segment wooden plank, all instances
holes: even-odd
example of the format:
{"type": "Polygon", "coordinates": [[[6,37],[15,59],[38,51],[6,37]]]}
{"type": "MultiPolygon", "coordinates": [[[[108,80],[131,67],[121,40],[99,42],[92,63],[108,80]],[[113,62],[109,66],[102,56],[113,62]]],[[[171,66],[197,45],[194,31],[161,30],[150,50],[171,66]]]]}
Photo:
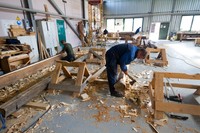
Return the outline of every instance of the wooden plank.
{"type": "Polygon", "coordinates": [[[67,70],[66,66],[62,66],[62,69],[64,73],[67,78],[72,78],[72,77],[71,73],[67,70]]]}
{"type": "Polygon", "coordinates": [[[88,58],[88,54],[87,54],[83,56],[82,56],[74,61],[75,62],[82,62],[88,58]]]}
{"type": "Polygon", "coordinates": [[[20,109],[16,111],[17,112],[12,113],[12,115],[14,118],[18,118],[22,116],[24,113],[25,112],[24,109],[20,109]]]}
{"type": "Polygon", "coordinates": [[[57,63],[56,66],[56,67],[52,75],[52,78],[51,83],[56,84],[58,83],[60,74],[60,71],[62,67],[62,64],[61,63],[57,63]]]}
{"type": "Polygon", "coordinates": [[[157,105],[156,103],[160,101],[163,101],[164,97],[163,90],[163,74],[161,73],[157,74],[159,73],[155,73],[155,89],[154,87],[155,99],[155,114],[154,114],[156,119],[162,119],[164,114],[163,112],[158,110],[158,108],[161,108],[158,106],[156,106],[157,105]]]}
{"type": "Polygon", "coordinates": [[[56,55],[56,56],[49,58],[33,64],[27,66],[23,68],[21,68],[17,70],[4,75],[0,76],[0,89],[4,87],[13,83],[14,83],[20,79],[21,79],[28,76],[36,73],[40,70],[45,69],[43,68],[48,67],[54,64],[56,59],[60,59],[61,56],[60,55],[56,55]]]}
{"type": "Polygon", "coordinates": [[[200,115],[200,106],[198,105],[181,104],[179,104],[171,102],[170,103],[168,102],[164,102],[158,101],[157,103],[156,101],[156,106],[160,107],[158,108],[157,109],[157,110],[165,112],[169,112],[180,113],[187,114],[196,115],[200,115]]]}
{"type": "Polygon", "coordinates": [[[167,59],[166,54],[166,50],[165,49],[161,49],[162,58],[163,62],[167,62],[167,64],[164,65],[167,65],[168,63],[167,59]]]}
{"type": "Polygon", "coordinates": [[[80,64],[79,67],[77,75],[77,78],[75,84],[77,86],[81,86],[83,81],[85,69],[86,66],[85,63],[84,64],[80,64]]]}
{"type": "Polygon", "coordinates": [[[85,62],[71,62],[60,60],[55,61],[59,63],[60,63],[64,66],[73,67],[79,67],[79,65],[83,65],[84,64],[85,66],[85,62]]]}
{"type": "MultiPolygon", "coordinates": [[[[45,3],[44,6],[45,12],[49,12],[48,7],[45,3]]],[[[49,20],[51,20],[51,18],[49,14],[46,14],[46,18],[47,22],[49,20]]]]}
{"type": "Polygon", "coordinates": [[[91,75],[88,77],[87,78],[82,84],[79,92],[82,93],[82,92],[87,85],[89,78],[90,80],[91,75]]]}
{"type": "Polygon", "coordinates": [[[42,80],[41,80],[26,90],[22,92],[16,96],[12,98],[8,101],[4,103],[0,106],[0,111],[4,117],[7,117],[8,116],[17,110],[22,106],[32,99],[32,98],[36,96],[40,93],[45,89],[46,89],[47,86],[50,81],[50,77],[48,77],[46,78],[42,80]]]}
{"type": "Polygon", "coordinates": [[[40,32],[37,33],[38,39],[38,43],[39,53],[40,59],[44,59],[43,50],[43,48],[41,42],[41,37],[40,32]]]}
{"type": "Polygon", "coordinates": [[[29,55],[27,54],[19,54],[21,55],[12,56],[8,58],[9,63],[10,62],[13,62],[19,60],[21,60],[27,58],[29,59],[29,55]]]}
{"type": "Polygon", "coordinates": [[[148,89],[149,87],[149,95],[151,99],[152,105],[153,110],[155,107],[155,98],[154,91],[150,82],[148,89]]]}
{"type": "MultiPolygon", "coordinates": [[[[170,83],[174,88],[175,87],[181,88],[194,89],[200,89],[200,85],[196,85],[184,84],[174,83],[170,83]]],[[[167,83],[166,84],[168,86],[170,86],[169,83],[167,83]]],[[[166,83],[162,84],[164,85],[166,83]]]]}
{"type": "MultiPolygon", "coordinates": [[[[162,51],[163,49],[164,48],[156,48],[158,49],[152,48],[146,48],[146,51],[152,53],[158,53],[162,51]]],[[[166,49],[164,49],[164,50],[165,50],[166,49]]]]}
{"type": "Polygon", "coordinates": [[[25,106],[27,107],[36,108],[40,109],[45,110],[49,109],[50,105],[45,103],[33,102],[28,102],[25,106]]]}
{"type": "Polygon", "coordinates": [[[177,73],[163,72],[157,72],[155,73],[160,73],[164,74],[164,78],[170,78],[185,79],[191,79],[200,80],[200,74],[192,74],[194,75],[190,74],[192,75],[183,73],[177,73]]]}
{"type": "Polygon", "coordinates": [[[92,82],[106,69],[107,68],[104,66],[101,68],[93,75],[92,74],[91,78],[87,81],[92,82]]]}
{"type": "Polygon", "coordinates": [[[103,60],[103,57],[96,53],[94,50],[90,49],[89,50],[90,54],[91,53],[97,58],[101,60],[103,60]]]}
{"type": "Polygon", "coordinates": [[[58,79],[58,83],[66,79],[66,76],[64,75],[60,75],[58,79]]]}
{"type": "Polygon", "coordinates": [[[154,125],[147,121],[147,122],[152,128],[156,133],[160,133],[159,132],[155,127],[154,125]]]}
{"type": "Polygon", "coordinates": [[[97,83],[104,84],[108,84],[108,80],[102,79],[95,79],[94,82],[97,83]]]}
{"type": "Polygon", "coordinates": [[[102,51],[102,52],[106,50],[105,48],[90,48],[94,51],[98,51],[98,52],[102,51]]]}
{"type": "Polygon", "coordinates": [[[17,29],[22,28],[18,25],[10,25],[10,28],[13,29],[17,29]]]}
{"type": "Polygon", "coordinates": [[[102,64],[103,60],[100,60],[96,58],[92,59],[86,59],[86,62],[89,63],[93,63],[102,64]]]}

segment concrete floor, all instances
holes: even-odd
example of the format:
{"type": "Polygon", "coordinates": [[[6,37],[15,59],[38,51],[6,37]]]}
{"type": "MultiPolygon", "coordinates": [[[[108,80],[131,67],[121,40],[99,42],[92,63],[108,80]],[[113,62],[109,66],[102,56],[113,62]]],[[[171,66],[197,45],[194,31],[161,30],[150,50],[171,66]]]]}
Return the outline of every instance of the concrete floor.
{"type": "MultiPolygon", "coordinates": [[[[150,126],[146,123],[145,116],[147,113],[142,110],[140,116],[134,119],[135,122],[131,122],[129,118],[124,118],[120,117],[120,113],[110,106],[112,105],[117,106],[126,102],[123,98],[114,98],[110,96],[108,90],[107,86],[103,86],[93,93],[97,97],[96,100],[90,100],[85,102],[81,102],[80,98],[73,98],[71,93],[63,92],[58,95],[46,95],[46,99],[49,101],[52,106],[57,105],[61,102],[64,102],[70,104],[67,106],[63,106],[50,111],[43,116],[41,124],[36,128],[29,131],[34,133],[45,132],[49,133],[53,132],[58,133],[110,133],[130,133],[135,132],[132,128],[136,128],[139,133],[149,133],[153,132],[150,126]],[[105,119],[99,122],[95,116],[98,114],[99,110],[103,110],[105,114],[102,114],[105,119]],[[111,107],[108,109],[105,107],[111,107]]],[[[200,47],[195,47],[193,42],[182,42],[158,41],[158,47],[163,47],[167,49],[167,57],[169,62],[169,66],[163,68],[161,67],[149,66],[141,64],[131,64],[129,69],[130,73],[139,73],[145,70],[177,72],[189,73],[190,74],[200,73],[200,47]]],[[[157,130],[161,133],[174,133],[178,132],[193,133],[200,133],[200,117],[196,116],[186,115],[190,118],[185,121],[180,120],[168,119],[168,124],[161,127],[157,127],[157,130]]],[[[175,92],[183,94],[184,102],[189,103],[198,104],[195,100],[192,93],[195,91],[187,90],[180,90],[176,89],[175,92]]],[[[188,82],[192,82],[200,85],[200,81],[186,81],[188,82]]]]}

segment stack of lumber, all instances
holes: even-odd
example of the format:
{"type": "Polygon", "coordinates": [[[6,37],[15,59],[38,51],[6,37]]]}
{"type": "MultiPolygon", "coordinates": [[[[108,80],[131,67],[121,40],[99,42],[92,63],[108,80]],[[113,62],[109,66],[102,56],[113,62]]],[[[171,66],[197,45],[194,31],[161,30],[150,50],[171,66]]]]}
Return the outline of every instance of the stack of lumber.
{"type": "Polygon", "coordinates": [[[25,29],[17,25],[10,25],[10,29],[9,30],[11,34],[10,33],[11,37],[15,37],[20,36],[27,35],[27,33],[25,29]]]}
{"type": "Polygon", "coordinates": [[[39,51],[40,59],[42,60],[50,57],[49,52],[48,54],[47,50],[42,41],[40,33],[38,31],[38,43],[39,51]]]}

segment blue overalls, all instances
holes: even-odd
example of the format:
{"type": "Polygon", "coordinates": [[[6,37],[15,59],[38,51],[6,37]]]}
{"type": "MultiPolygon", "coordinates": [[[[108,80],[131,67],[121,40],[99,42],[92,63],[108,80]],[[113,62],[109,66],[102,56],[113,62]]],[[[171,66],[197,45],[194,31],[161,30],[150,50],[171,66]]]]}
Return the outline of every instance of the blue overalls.
{"type": "Polygon", "coordinates": [[[110,94],[115,93],[114,83],[115,84],[117,80],[117,65],[119,64],[121,69],[123,72],[127,71],[127,69],[126,65],[131,63],[136,57],[136,53],[138,49],[138,47],[131,44],[121,44],[111,47],[106,53],[106,63],[107,75],[109,84],[110,94]]]}

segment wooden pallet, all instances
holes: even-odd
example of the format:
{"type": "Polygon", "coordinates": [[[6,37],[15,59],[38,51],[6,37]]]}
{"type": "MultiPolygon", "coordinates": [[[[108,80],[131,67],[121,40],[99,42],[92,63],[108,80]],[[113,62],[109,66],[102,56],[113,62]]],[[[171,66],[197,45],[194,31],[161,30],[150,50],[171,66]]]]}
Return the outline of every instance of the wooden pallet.
{"type": "Polygon", "coordinates": [[[61,89],[69,91],[77,92],[81,93],[86,86],[86,84],[91,75],[90,74],[85,62],[70,62],[64,61],[58,60],[60,61],[56,61],[56,67],[52,76],[52,78],[51,83],[50,83],[48,88],[51,89],[61,89]],[[73,73],[68,70],[68,67],[78,67],[78,71],[77,73],[73,73]],[[72,76],[75,75],[77,76],[76,79],[73,79],[72,76]],[[62,71],[64,75],[61,74],[61,70],[62,71]],[[84,77],[85,75],[86,79],[84,81],[84,77]]]}
{"type": "MultiPolygon", "coordinates": [[[[165,102],[164,100],[164,96],[163,89],[165,84],[167,85],[165,86],[170,86],[170,84],[163,81],[165,81],[164,78],[186,79],[193,80],[200,80],[200,74],[193,75],[178,73],[159,72],[155,72],[154,75],[153,79],[149,86],[149,90],[152,103],[152,107],[154,108],[154,115],[155,119],[163,119],[164,117],[164,112],[170,112],[187,114],[196,115],[200,115],[200,107],[199,105],[183,104],[172,102],[165,102]]],[[[171,83],[171,86],[175,87],[173,88],[179,88],[196,89],[198,90],[194,93],[197,95],[200,95],[200,85],[195,85],[176,83],[171,83]]]]}
{"type": "Polygon", "coordinates": [[[96,63],[101,65],[105,65],[105,57],[106,49],[104,48],[90,48],[89,52],[88,53],[88,58],[86,60],[87,63],[96,63]]]}
{"type": "Polygon", "coordinates": [[[161,48],[153,49],[155,48],[148,48],[146,49],[147,53],[147,57],[146,55],[145,61],[147,64],[151,64],[154,63],[152,64],[156,63],[160,64],[162,66],[167,66],[168,64],[167,58],[166,57],[166,53],[165,49],[161,48]],[[157,53],[161,54],[161,59],[150,59],[150,54],[152,53],[157,53]]]}

